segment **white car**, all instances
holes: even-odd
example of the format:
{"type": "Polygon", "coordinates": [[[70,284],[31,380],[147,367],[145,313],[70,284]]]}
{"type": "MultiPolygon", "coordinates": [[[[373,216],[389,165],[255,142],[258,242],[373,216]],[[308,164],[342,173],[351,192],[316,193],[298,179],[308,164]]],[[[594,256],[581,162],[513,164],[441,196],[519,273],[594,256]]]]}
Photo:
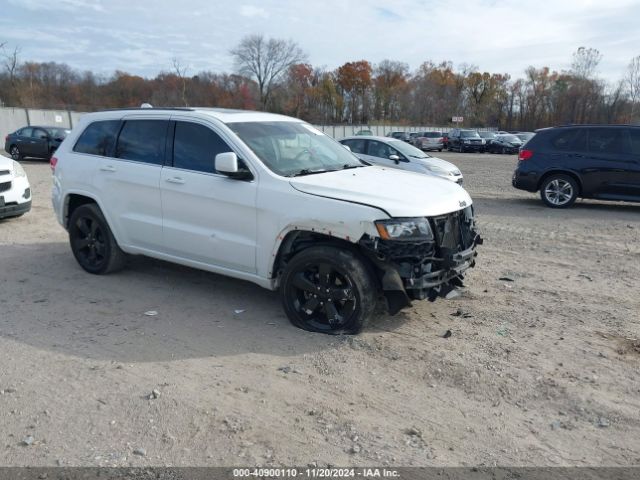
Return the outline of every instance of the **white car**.
{"type": "Polygon", "coordinates": [[[26,173],[20,163],[4,156],[0,156],[0,219],[10,217],[20,216],[28,212],[31,208],[31,191],[28,179],[26,173]]]}
{"type": "Polygon", "coordinates": [[[400,140],[376,136],[355,136],[342,138],[339,142],[348,147],[358,157],[366,162],[397,169],[438,176],[462,185],[463,181],[463,176],[460,170],[452,163],[429,155],[419,149],[400,140]]]}
{"type": "Polygon", "coordinates": [[[283,307],[293,325],[309,330],[330,333],[357,333],[372,315],[379,293],[384,293],[391,314],[410,304],[412,299],[434,299],[460,285],[464,271],[475,264],[476,247],[481,241],[474,223],[472,200],[461,186],[439,178],[364,164],[336,141],[301,120],[273,114],[219,109],[158,109],[146,108],[86,114],[50,160],[54,171],[52,199],[58,222],[68,231],[71,249],[80,266],[90,273],[105,274],[124,266],[125,254],[141,254],[253,282],[265,288],[280,291],[283,307]]]}

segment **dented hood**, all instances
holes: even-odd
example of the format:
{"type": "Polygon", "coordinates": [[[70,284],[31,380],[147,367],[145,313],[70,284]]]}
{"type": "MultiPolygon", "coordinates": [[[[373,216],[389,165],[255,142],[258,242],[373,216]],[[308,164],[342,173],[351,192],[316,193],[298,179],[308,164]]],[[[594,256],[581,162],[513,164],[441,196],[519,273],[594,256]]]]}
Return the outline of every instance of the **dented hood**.
{"type": "Polygon", "coordinates": [[[305,193],[372,206],[383,210],[393,217],[437,216],[459,210],[472,204],[470,196],[462,187],[448,180],[434,176],[375,166],[344,170],[291,178],[290,182],[293,188],[305,193]]]}

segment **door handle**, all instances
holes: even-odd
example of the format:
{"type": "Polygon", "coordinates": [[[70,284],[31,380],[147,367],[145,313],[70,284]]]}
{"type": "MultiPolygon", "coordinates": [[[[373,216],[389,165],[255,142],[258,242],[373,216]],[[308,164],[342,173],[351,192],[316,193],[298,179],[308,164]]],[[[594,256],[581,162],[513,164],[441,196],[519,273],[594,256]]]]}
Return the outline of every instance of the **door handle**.
{"type": "Polygon", "coordinates": [[[108,165],[106,166],[100,167],[100,170],[106,172],[114,172],[116,171],[115,167],[111,166],[112,165],[108,165]]]}
{"type": "Polygon", "coordinates": [[[179,177],[170,177],[172,178],[167,178],[165,181],[169,183],[179,184],[183,184],[185,183],[184,179],[183,179],[179,177]]]}

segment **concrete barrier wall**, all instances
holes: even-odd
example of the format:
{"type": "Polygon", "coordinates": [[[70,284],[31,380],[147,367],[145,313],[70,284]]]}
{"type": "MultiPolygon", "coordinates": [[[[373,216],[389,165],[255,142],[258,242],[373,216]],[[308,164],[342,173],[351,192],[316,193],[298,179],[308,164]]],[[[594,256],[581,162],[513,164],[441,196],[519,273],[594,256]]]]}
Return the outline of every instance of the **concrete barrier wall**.
{"type": "MultiPolygon", "coordinates": [[[[58,126],[66,128],[72,128],[77,124],[84,113],[71,111],[15,108],[6,108],[0,108],[0,139],[2,143],[1,150],[4,146],[4,139],[6,135],[22,127],[31,125],[58,126]]],[[[383,136],[392,131],[405,131],[409,132],[422,131],[437,131],[448,132],[452,127],[422,126],[374,125],[370,126],[364,125],[316,125],[316,128],[337,139],[354,135],[361,130],[370,130],[376,135],[383,136]]]]}
{"type": "Polygon", "coordinates": [[[20,128],[26,126],[36,125],[47,126],[57,126],[65,128],[71,128],[76,125],[83,113],[60,110],[27,109],[21,108],[8,108],[4,107],[0,109],[0,140],[2,143],[0,149],[4,149],[4,140],[7,134],[11,133],[20,128]]]}

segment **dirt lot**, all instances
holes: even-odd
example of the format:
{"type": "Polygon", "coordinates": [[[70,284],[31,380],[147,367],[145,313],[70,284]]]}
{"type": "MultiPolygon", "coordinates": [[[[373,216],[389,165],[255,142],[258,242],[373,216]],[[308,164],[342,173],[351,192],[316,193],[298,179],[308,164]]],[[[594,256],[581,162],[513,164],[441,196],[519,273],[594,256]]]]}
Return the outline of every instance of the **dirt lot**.
{"type": "Polygon", "coordinates": [[[392,318],[382,312],[360,336],[342,338],[306,333],[290,326],[275,294],[248,283],[139,257],[122,273],[97,278],[83,272],[72,258],[64,231],[56,224],[49,201],[50,173],[47,163],[24,162],[34,193],[34,209],[24,217],[0,223],[0,465],[136,465],[355,465],[628,465],[640,463],[640,282],[640,205],[581,202],[567,212],[544,208],[538,197],[510,188],[515,156],[439,154],[460,166],[476,206],[485,243],[460,299],[422,302],[392,318]],[[143,314],[156,309],[157,317],[143,314]],[[155,388],[160,396],[148,398],[155,388]]]}

